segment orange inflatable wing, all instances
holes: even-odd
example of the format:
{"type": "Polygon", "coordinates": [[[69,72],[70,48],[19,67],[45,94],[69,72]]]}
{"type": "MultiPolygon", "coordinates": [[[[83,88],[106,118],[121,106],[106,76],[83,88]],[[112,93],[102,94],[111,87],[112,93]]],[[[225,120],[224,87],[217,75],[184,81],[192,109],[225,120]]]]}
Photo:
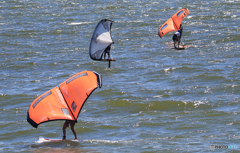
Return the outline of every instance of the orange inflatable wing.
{"type": "Polygon", "coordinates": [[[32,102],[29,108],[28,113],[27,120],[33,127],[37,128],[39,124],[49,121],[58,120],[76,120],[85,102],[90,95],[97,87],[101,88],[102,84],[101,82],[102,80],[100,74],[90,71],[83,71],[73,76],[64,82],[59,85],[59,87],[56,87],[47,92],[40,96],[32,102]]]}
{"type": "Polygon", "coordinates": [[[27,121],[34,127],[37,128],[38,125],[44,122],[55,120],[72,120],[74,119],[70,112],[66,103],[58,87],[56,87],[54,88],[40,96],[32,102],[32,103],[29,108],[28,113],[27,121]]]}
{"type": "Polygon", "coordinates": [[[74,120],[77,120],[77,118],[85,102],[90,95],[98,86],[101,88],[101,80],[100,75],[91,71],[83,71],[73,76],[61,84],[59,85],[60,89],[62,92],[68,106],[74,118],[74,120]]]}
{"type": "Polygon", "coordinates": [[[170,18],[160,27],[159,32],[160,33],[158,33],[161,39],[166,33],[173,31],[176,31],[177,27],[175,26],[173,21],[172,18],[170,18]]]}
{"type": "Polygon", "coordinates": [[[189,12],[188,8],[185,8],[180,10],[171,17],[172,18],[175,25],[177,29],[176,29],[177,31],[180,27],[180,25],[183,19],[189,14],[191,13],[189,12]]]}
{"type": "Polygon", "coordinates": [[[165,22],[160,28],[158,33],[161,39],[166,33],[173,31],[177,31],[180,27],[180,25],[185,16],[186,16],[191,13],[189,12],[188,8],[183,8],[185,9],[181,9],[165,22]]]}

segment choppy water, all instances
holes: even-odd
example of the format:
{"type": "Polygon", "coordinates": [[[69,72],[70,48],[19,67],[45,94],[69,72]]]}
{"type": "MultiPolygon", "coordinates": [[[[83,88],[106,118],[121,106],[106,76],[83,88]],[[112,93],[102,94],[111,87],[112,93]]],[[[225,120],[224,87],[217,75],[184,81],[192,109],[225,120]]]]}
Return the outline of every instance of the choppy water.
{"type": "MultiPolygon", "coordinates": [[[[240,86],[239,78],[240,74],[240,38],[239,33],[240,21],[240,2],[236,0],[208,0],[196,1],[192,0],[178,1],[171,0],[167,1],[159,0],[140,1],[132,0],[117,1],[105,0],[98,1],[62,0],[1,0],[0,5],[0,59],[1,63],[0,84],[0,152],[157,152],[212,152],[209,147],[213,144],[235,146],[235,149],[218,149],[213,152],[239,152],[240,148],[239,118],[240,86]],[[62,138],[62,121],[49,122],[42,124],[36,130],[26,121],[28,107],[35,98],[64,81],[72,75],[83,70],[93,70],[101,74],[103,78],[103,88],[95,90],[84,106],[76,127],[79,142],[37,143],[40,136],[51,138],[62,138]],[[107,62],[91,61],[88,52],[91,37],[97,23],[104,17],[115,21],[112,27],[112,35],[115,43],[112,47],[112,55],[116,60],[109,70],[107,62]],[[166,20],[178,10],[185,7],[189,8],[190,14],[183,21],[183,41],[191,47],[181,51],[172,50],[171,38],[173,34],[167,34],[161,40],[157,34],[158,29],[166,20]]],[[[72,139],[74,138],[69,128],[66,137],[72,139]]]]}

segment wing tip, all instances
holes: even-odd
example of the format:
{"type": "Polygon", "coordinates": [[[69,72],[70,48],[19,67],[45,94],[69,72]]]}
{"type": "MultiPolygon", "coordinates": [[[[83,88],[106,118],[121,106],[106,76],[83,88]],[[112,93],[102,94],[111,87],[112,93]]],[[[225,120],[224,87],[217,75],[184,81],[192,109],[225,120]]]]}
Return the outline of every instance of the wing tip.
{"type": "Polygon", "coordinates": [[[103,87],[102,86],[102,78],[100,74],[94,71],[93,72],[97,77],[97,83],[99,88],[103,87]]]}
{"type": "Polygon", "coordinates": [[[39,127],[38,126],[38,124],[32,120],[29,116],[29,111],[27,114],[27,120],[29,123],[30,124],[35,128],[39,127]]]}

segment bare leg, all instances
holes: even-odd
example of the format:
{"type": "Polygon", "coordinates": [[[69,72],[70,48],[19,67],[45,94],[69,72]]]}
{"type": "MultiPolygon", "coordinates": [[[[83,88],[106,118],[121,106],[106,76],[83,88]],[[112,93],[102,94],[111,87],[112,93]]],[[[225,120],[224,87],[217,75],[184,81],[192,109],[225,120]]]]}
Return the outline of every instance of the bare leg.
{"type": "Polygon", "coordinates": [[[62,140],[65,140],[66,138],[66,128],[67,126],[64,122],[63,129],[63,136],[62,140]]]}
{"type": "Polygon", "coordinates": [[[71,129],[75,137],[75,140],[77,140],[77,136],[75,130],[74,129],[74,125],[71,125],[71,129]]]}
{"type": "Polygon", "coordinates": [[[176,48],[176,41],[174,41],[174,48],[176,48]]]}
{"type": "Polygon", "coordinates": [[[178,39],[178,47],[179,49],[180,40],[179,36],[178,39]]]}

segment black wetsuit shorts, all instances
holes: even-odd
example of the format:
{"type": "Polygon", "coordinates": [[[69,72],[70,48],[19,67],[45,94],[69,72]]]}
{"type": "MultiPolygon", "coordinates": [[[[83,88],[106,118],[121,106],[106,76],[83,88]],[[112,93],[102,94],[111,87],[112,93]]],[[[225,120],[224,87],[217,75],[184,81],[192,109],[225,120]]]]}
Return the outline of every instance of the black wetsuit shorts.
{"type": "Polygon", "coordinates": [[[174,34],[172,38],[173,41],[178,41],[178,38],[176,34],[174,34]]]}

